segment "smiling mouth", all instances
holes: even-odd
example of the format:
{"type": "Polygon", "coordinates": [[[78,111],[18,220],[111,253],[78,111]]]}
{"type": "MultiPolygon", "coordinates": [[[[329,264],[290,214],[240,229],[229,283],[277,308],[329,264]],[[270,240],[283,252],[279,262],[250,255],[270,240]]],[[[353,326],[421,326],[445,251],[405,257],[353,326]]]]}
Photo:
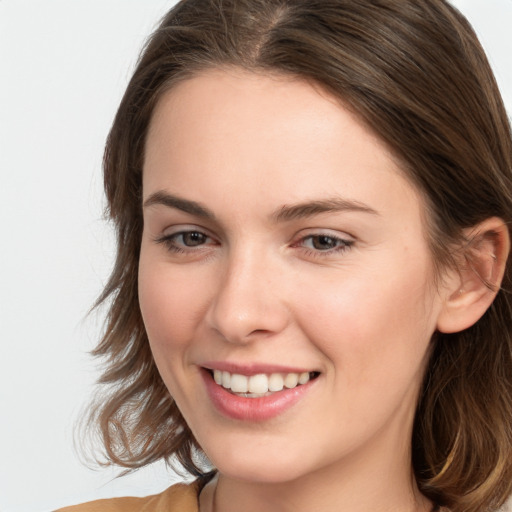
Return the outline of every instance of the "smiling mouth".
{"type": "Polygon", "coordinates": [[[208,370],[216,384],[235,395],[246,398],[259,398],[268,396],[286,389],[292,389],[305,384],[318,377],[320,372],[284,373],[259,374],[248,376],[215,369],[216,370],[208,370]]]}

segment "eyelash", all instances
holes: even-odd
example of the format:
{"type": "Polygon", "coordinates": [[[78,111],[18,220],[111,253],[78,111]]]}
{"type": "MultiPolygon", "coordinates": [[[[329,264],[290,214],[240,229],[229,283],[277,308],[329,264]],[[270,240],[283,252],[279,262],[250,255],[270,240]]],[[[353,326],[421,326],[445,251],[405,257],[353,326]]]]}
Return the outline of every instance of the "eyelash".
{"type": "Polygon", "coordinates": [[[176,239],[183,237],[187,235],[198,235],[203,236],[205,241],[212,238],[207,235],[199,230],[185,230],[169,235],[165,235],[160,237],[155,240],[156,242],[164,245],[170,251],[175,253],[184,254],[197,251],[196,247],[202,248],[203,244],[196,246],[185,246],[187,245],[180,246],[176,244],[176,239]]]}
{"type": "MultiPolygon", "coordinates": [[[[302,247],[308,256],[315,257],[325,257],[329,255],[341,253],[347,251],[354,243],[354,241],[327,234],[313,234],[304,236],[292,244],[292,247],[302,247]],[[334,247],[324,250],[306,247],[305,242],[309,240],[313,243],[321,239],[333,243],[334,247]]],[[[193,253],[204,248],[205,242],[212,238],[206,234],[198,230],[185,230],[169,235],[165,235],[160,237],[155,240],[156,243],[163,244],[170,251],[179,254],[193,253]],[[183,242],[183,237],[189,235],[200,235],[204,241],[196,246],[186,246],[183,242]],[[177,245],[176,240],[182,236],[182,245],[177,245]]]]}
{"type": "Polygon", "coordinates": [[[354,243],[353,240],[346,239],[328,234],[323,234],[313,234],[304,236],[297,242],[293,244],[293,247],[302,246],[308,256],[317,257],[324,257],[335,254],[339,254],[349,250],[354,243]],[[314,245],[314,240],[318,240],[323,238],[327,240],[336,245],[335,246],[326,250],[312,248],[308,248],[303,244],[309,239],[314,245]]]}

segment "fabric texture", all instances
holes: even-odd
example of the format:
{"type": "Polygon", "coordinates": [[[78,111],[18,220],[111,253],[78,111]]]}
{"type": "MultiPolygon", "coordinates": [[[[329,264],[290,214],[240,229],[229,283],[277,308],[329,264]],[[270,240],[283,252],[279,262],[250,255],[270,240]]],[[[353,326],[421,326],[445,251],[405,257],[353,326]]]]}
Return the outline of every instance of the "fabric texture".
{"type": "Polygon", "coordinates": [[[145,497],[125,497],[119,498],[103,499],[60,509],[54,512],[199,512],[198,502],[199,484],[197,481],[190,484],[176,484],[159,494],[145,497]]]}

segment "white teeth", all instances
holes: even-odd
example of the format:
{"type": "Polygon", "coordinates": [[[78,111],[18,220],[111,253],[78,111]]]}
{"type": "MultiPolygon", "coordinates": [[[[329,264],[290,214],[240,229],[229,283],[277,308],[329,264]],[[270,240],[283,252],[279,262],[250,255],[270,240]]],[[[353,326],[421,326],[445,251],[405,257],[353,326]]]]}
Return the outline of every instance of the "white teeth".
{"type": "Polygon", "coordinates": [[[284,386],[288,388],[292,388],[296,387],[298,383],[299,375],[295,373],[291,373],[287,374],[284,380],[284,386]]]}
{"type": "Polygon", "coordinates": [[[268,377],[264,374],[259,374],[250,377],[248,384],[248,391],[251,393],[256,393],[260,394],[268,392],[269,385],[269,381],[268,377]]]}
{"type": "Polygon", "coordinates": [[[284,380],[282,375],[280,374],[271,374],[269,380],[269,391],[274,392],[281,391],[284,387],[284,380]]]}
{"type": "Polygon", "coordinates": [[[238,393],[248,397],[254,398],[264,396],[269,393],[282,391],[285,387],[288,389],[292,389],[299,385],[306,384],[310,379],[311,374],[309,372],[281,374],[283,373],[261,374],[253,375],[249,377],[241,374],[231,373],[219,370],[213,370],[214,381],[226,389],[230,389],[234,393],[238,393]]]}
{"type": "Polygon", "coordinates": [[[230,388],[231,380],[231,375],[229,372],[225,371],[223,371],[222,374],[222,386],[228,389],[230,388]]]}
{"type": "Polygon", "coordinates": [[[304,372],[300,374],[298,381],[298,383],[302,385],[303,384],[307,383],[310,379],[310,375],[309,372],[304,372]]]}
{"type": "Polygon", "coordinates": [[[231,374],[231,383],[230,387],[233,392],[238,393],[246,393],[249,391],[248,386],[248,381],[249,381],[248,377],[243,375],[237,374],[231,374]]]}

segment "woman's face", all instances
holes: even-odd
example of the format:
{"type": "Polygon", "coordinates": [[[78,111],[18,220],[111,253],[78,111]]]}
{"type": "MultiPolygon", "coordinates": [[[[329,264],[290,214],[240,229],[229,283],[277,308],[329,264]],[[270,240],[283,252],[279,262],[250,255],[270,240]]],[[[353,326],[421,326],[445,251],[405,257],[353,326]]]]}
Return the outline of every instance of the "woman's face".
{"type": "Polygon", "coordinates": [[[147,141],[143,178],[144,224],[139,277],[140,305],[155,360],[164,381],[200,445],[221,473],[250,481],[280,482],[337,468],[341,471],[371,466],[373,471],[410,471],[409,446],[415,405],[427,358],[429,342],[443,305],[442,292],[433,287],[433,267],[422,223],[421,197],[402,176],[386,147],[350,113],[327,94],[303,81],[216,69],[182,82],[163,96],[154,113],[147,141]]]}

